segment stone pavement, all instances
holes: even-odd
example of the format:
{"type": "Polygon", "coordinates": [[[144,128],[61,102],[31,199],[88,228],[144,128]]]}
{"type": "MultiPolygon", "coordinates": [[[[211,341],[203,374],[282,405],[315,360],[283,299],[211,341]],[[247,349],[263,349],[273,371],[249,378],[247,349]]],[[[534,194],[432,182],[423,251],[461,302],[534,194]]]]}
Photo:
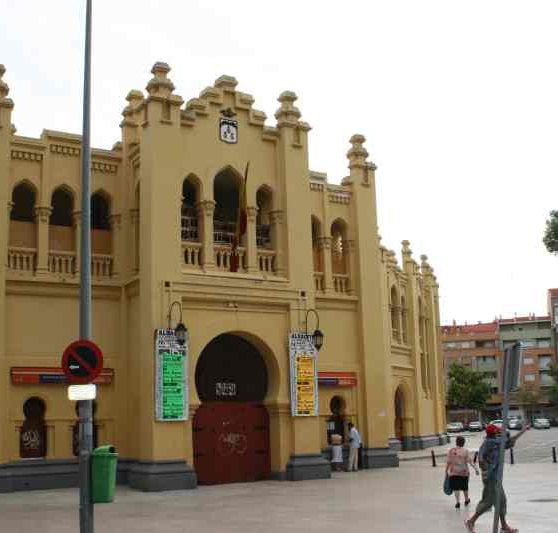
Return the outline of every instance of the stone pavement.
{"type": "MultiPolygon", "coordinates": [[[[445,445],[427,448],[422,450],[408,451],[398,453],[400,461],[405,461],[419,459],[430,459],[433,450],[437,459],[446,457],[449,449],[455,446],[455,438],[459,435],[450,434],[450,443],[445,445]]],[[[485,437],[485,432],[476,432],[474,433],[469,433],[459,434],[465,437],[465,447],[469,449],[472,452],[478,451],[485,437]]],[[[441,464],[441,461],[437,460],[437,464],[441,464]]]]}
{"type": "MultiPolygon", "coordinates": [[[[119,486],[114,504],[97,505],[95,509],[95,533],[270,533],[303,532],[337,533],[344,531],[391,533],[420,531],[426,533],[466,533],[462,522],[470,513],[465,510],[455,511],[453,497],[446,497],[441,490],[444,467],[432,468],[427,461],[408,461],[397,468],[361,471],[356,473],[334,473],[333,479],[299,482],[265,482],[204,487],[189,491],[156,493],[141,493],[119,486]]],[[[509,503],[509,521],[523,533],[556,533],[558,514],[558,464],[525,464],[506,469],[506,487],[509,503]]],[[[78,493],[76,489],[0,494],[0,533],[78,533],[78,493]]],[[[491,533],[492,513],[479,519],[477,533],[491,533]]],[[[471,494],[474,504],[480,495],[481,483],[475,476],[471,482],[471,494]]]]}

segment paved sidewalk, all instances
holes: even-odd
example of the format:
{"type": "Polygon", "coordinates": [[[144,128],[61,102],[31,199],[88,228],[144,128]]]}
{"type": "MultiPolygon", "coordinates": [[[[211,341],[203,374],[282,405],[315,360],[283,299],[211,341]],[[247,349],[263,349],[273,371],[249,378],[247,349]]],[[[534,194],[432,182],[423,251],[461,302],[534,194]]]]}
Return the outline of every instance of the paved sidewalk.
{"type": "MultiPolygon", "coordinates": [[[[301,532],[337,533],[347,530],[378,533],[403,533],[421,531],[432,533],[466,533],[462,522],[470,513],[465,510],[455,511],[453,498],[442,494],[443,467],[433,468],[425,461],[403,462],[400,468],[361,471],[356,473],[334,473],[333,479],[301,482],[265,482],[202,487],[196,490],[146,494],[119,487],[115,504],[96,505],[95,533],[284,533],[301,532]]],[[[523,533],[557,533],[558,465],[524,464],[506,470],[506,487],[509,503],[509,521],[523,533]]],[[[0,532],[5,533],[74,533],[78,532],[78,492],[73,489],[0,494],[0,532]]],[[[491,533],[492,514],[487,514],[478,521],[477,533],[491,533]]],[[[471,497],[475,503],[481,491],[481,481],[475,477],[471,481],[471,497]]]]}
{"type": "MultiPolygon", "coordinates": [[[[410,451],[403,451],[398,453],[400,461],[405,461],[421,459],[431,459],[432,451],[434,451],[436,458],[446,457],[449,449],[455,446],[455,439],[457,435],[450,435],[450,443],[445,445],[427,448],[422,450],[410,451]]],[[[485,437],[485,432],[476,432],[469,434],[464,434],[465,440],[466,440],[465,445],[473,453],[479,449],[485,437]]],[[[440,465],[440,460],[436,462],[440,465]]]]}

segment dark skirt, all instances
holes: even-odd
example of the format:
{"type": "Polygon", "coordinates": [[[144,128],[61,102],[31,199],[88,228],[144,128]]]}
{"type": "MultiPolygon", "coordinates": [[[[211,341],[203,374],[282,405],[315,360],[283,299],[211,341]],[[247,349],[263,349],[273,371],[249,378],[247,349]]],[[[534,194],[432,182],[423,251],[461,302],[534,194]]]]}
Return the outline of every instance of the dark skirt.
{"type": "Polygon", "coordinates": [[[469,480],[469,476],[450,476],[449,480],[452,491],[468,491],[469,480]]]}

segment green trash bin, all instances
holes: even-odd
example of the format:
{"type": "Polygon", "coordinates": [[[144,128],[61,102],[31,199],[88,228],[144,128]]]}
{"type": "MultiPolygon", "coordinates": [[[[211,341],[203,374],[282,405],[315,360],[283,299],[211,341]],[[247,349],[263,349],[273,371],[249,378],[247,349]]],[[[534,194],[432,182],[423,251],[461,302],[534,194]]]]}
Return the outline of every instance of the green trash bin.
{"type": "Polygon", "coordinates": [[[93,450],[92,455],[92,499],[93,503],[113,503],[116,483],[117,463],[118,455],[113,445],[104,445],[93,450]]]}

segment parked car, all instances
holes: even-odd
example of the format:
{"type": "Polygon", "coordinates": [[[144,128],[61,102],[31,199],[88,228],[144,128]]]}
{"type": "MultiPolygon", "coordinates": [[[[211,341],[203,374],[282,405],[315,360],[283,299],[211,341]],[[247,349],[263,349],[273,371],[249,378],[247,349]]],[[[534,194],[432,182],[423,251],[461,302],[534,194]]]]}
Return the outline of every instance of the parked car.
{"type": "Polygon", "coordinates": [[[550,429],[550,423],[548,419],[544,418],[537,418],[534,420],[533,427],[536,429],[550,429]]]}
{"type": "Polygon", "coordinates": [[[481,422],[477,421],[470,421],[467,427],[468,431],[473,432],[479,431],[477,432],[479,432],[483,430],[483,426],[481,422]]]}
{"type": "Polygon", "coordinates": [[[523,423],[521,419],[517,418],[510,418],[508,422],[508,429],[521,430],[523,427],[523,423]]]}
{"type": "Polygon", "coordinates": [[[462,422],[452,422],[447,424],[447,432],[450,432],[455,433],[464,431],[464,426],[462,422]]]}

